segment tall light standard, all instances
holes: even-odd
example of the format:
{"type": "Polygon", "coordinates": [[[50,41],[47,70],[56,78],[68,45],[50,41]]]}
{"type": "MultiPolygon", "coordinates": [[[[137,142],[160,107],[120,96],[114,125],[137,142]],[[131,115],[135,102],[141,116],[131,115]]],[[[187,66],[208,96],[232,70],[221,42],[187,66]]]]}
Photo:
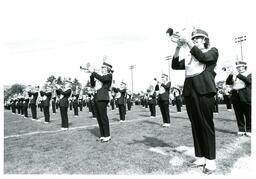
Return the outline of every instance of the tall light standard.
{"type": "Polygon", "coordinates": [[[246,36],[241,36],[236,38],[235,39],[235,43],[240,43],[241,53],[241,59],[243,62],[243,57],[242,46],[242,42],[245,41],[246,41],[246,36]]]}
{"type": "Polygon", "coordinates": [[[131,73],[131,77],[132,91],[132,95],[133,93],[133,70],[135,67],[135,65],[131,65],[130,67],[131,73]]]}
{"type": "Polygon", "coordinates": [[[166,56],[166,60],[168,60],[168,64],[169,78],[169,83],[170,81],[170,61],[172,58],[172,56],[166,56]]]}

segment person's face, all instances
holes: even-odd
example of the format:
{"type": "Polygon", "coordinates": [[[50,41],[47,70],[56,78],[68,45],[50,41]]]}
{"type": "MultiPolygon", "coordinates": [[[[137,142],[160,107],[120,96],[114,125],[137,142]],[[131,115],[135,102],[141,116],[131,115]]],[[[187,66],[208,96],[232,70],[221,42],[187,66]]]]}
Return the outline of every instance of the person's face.
{"type": "Polygon", "coordinates": [[[102,66],[101,69],[102,74],[107,74],[107,67],[106,66],[102,66]]]}
{"type": "Polygon", "coordinates": [[[162,76],[161,78],[162,82],[166,82],[167,81],[167,77],[166,76],[162,76]]]}
{"type": "Polygon", "coordinates": [[[246,71],[246,70],[245,66],[237,66],[236,68],[238,72],[238,73],[242,73],[246,71]]]}
{"type": "Polygon", "coordinates": [[[192,39],[195,45],[196,46],[200,49],[205,49],[204,44],[205,42],[205,38],[200,36],[196,36],[198,37],[195,37],[192,39]]]}

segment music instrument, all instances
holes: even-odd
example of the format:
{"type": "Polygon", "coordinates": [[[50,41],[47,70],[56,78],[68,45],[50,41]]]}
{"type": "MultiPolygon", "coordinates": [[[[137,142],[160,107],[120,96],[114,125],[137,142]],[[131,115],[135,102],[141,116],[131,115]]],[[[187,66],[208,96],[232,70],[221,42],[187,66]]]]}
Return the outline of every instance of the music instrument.
{"type": "Polygon", "coordinates": [[[166,32],[166,34],[170,37],[172,42],[177,43],[183,44],[182,45],[182,47],[186,47],[186,43],[182,41],[181,40],[181,34],[185,32],[189,32],[188,30],[194,31],[196,30],[193,26],[192,29],[188,28],[185,28],[181,29],[180,33],[179,31],[173,32],[175,31],[171,28],[168,28],[166,32]]]}

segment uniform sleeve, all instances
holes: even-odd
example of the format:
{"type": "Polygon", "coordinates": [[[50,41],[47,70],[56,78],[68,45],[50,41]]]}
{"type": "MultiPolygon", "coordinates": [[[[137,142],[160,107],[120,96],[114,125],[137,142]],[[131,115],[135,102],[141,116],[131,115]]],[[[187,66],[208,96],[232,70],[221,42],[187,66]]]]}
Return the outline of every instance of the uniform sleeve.
{"type": "Polygon", "coordinates": [[[248,77],[241,75],[243,74],[238,74],[237,77],[238,78],[243,81],[246,85],[251,85],[251,74],[247,76],[248,77]]]}
{"type": "Polygon", "coordinates": [[[93,71],[92,76],[102,82],[107,82],[112,81],[112,75],[110,74],[104,75],[102,76],[98,74],[95,72],[94,73],[93,71]]]}
{"type": "Polygon", "coordinates": [[[233,79],[233,75],[231,73],[226,80],[226,84],[229,85],[233,85],[234,83],[233,79]]]}
{"type": "Polygon", "coordinates": [[[172,69],[179,70],[184,70],[185,68],[185,60],[184,59],[180,61],[179,62],[179,57],[175,57],[177,58],[173,58],[172,63],[172,69]]]}
{"type": "Polygon", "coordinates": [[[218,52],[219,51],[215,48],[212,48],[208,51],[204,53],[197,47],[195,46],[194,45],[190,52],[199,62],[204,63],[216,63],[219,55],[218,52]]]}

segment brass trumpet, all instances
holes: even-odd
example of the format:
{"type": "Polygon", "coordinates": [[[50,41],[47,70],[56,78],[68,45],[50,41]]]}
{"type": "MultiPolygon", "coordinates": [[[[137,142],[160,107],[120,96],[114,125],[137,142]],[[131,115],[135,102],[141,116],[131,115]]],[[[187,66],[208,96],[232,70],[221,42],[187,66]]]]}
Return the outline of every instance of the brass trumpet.
{"type": "Polygon", "coordinates": [[[179,32],[174,32],[172,28],[168,28],[166,32],[166,34],[168,34],[170,38],[171,36],[171,41],[175,43],[177,43],[180,39],[180,37],[179,32]]]}

